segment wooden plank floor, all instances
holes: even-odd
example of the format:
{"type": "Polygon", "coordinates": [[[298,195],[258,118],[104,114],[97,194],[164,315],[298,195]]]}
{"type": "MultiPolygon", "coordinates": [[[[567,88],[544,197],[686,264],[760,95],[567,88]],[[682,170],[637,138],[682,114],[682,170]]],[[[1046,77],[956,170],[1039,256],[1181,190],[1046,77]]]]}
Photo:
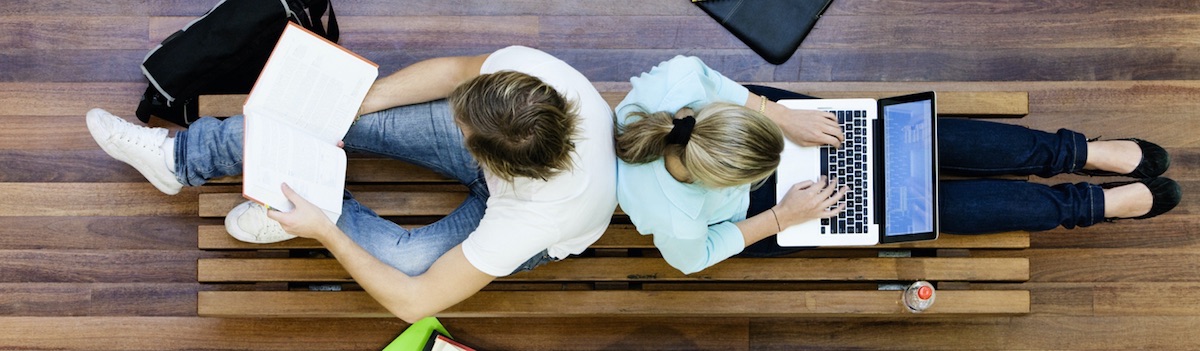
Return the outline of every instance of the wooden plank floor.
{"type": "MultiPolygon", "coordinates": [[[[627,89],[627,79],[676,54],[696,55],[730,77],[743,82],[761,82],[802,91],[880,91],[942,89],[1029,91],[1030,114],[1012,122],[1042,129],[1070,128],[1092,136],[1145,138],[1160,143],[1175,156],[1170,175],[1184,185],[1184,204],[1160,218],[1033,234],[1029,251],[1031,280],[1012,287],[1031,291],[1031,314],[1022,317],[898,318],[608,318],[448,319],[444,321],[458,338],[487,350],[589,350],[996,349],[1200,349],[1200,217],[1200,132],[1200,6],[1193,1],[969,0],[836,0],[792,60],[778,66],[768,65],[686,0],[597,0],[591,1],[479,0],[335,0],[346,46],[379,63],[384,74],[428,57],[482,53],[512,44],[540,47],[575,66],[608,93],[627,89]]],[[[113,350],[378,350],[406,326],[397,319],[223,319],[195,317],[197,258],[237,258],[233,253],[197,251],[197,226],[221,224],[219,219],[198,217],[197,199],[204,189],[189,189],[173,197],[161,195],[130,168],[105,156],[88,136],[82,115],[96,106],[130,118],[146,82],[137,67],[147,50],[192,18],[205,12],[216,0],[9,0],[0,2],[0,142],[0,349],[113,350]]],[[[1083,181],[1083,177],[1060,177],[1042,182],[1083,181]]]]}

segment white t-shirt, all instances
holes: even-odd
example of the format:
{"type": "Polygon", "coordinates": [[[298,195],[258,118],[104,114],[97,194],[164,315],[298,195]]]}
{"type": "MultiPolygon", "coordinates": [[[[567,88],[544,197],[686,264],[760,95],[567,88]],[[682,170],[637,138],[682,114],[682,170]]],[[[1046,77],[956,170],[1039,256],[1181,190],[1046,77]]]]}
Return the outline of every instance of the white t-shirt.
{"type": "Polygon", "coordinates": [[[485,169],[484,173],[490,193],[485,214],[478,227],[462,244],[466,258],[477,269],[492,276],[507,276],[533,256],[546,249],[552,257],[561,258],[581,252],[597,240],[606,229],[616,208],[615,171],[616,160],[613,143],[613,111],[587,78],[564,62],[542,51],[522,46],[511,46],[492,53],[483,64],[481,73],[486,74],[505,70],[522,72],[541,79],[575,104],[580,117],[573,158],[573,167],[547,180],[518,177],[512,182],[506,182],[485,169]]]}

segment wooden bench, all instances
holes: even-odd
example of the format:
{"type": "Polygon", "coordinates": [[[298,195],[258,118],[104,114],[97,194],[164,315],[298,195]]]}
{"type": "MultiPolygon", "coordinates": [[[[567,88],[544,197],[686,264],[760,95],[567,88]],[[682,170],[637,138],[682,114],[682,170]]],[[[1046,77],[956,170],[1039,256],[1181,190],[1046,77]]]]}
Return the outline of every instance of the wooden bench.
{"type": "MultiPolygon", "coordinates": [[[[922,315],[1028,314],[1031,298],[1027,290],[992,289],[988,285],[1028,281],[1029,261],[1019,251],[1029,247],[1029,233],[1017,232],[977,236],[944,235],[936,241],[862,247],[814,249],[779,258],[732,258],[700,272],[685,276],[667,264],[653,247],[651,237],[639,235],[618,211],[605,235],[583,254],[498,280],[468,299],[438,314],[444,317],[689,316],[908,316],[896,288],[917,280],[933,281],[939,287],[936,303],[922,315]],[[1006,252],[1002,257],[972,257],[971,253],[983,250],[1006,252]]],[[[201,258],[198,263],[198,281],[206,286],[198,295],[198,315],[224,317],[390,317],[316,241],[301,238],[269,245],[246,244],[232,239],[216,219],[199,227],[199,249],[222,252],[222,258],[201,258]]],[[[465,198],[465,188],[424,169],[396,161],[364,156],[351,156],[347,186],[365,206],[406,226],[417,226],[447,214],[465,198]]],[[[946,116],[1018,117],[1028,113],[1028,96],[1023,92],[939,92],[939,111],[946,116]]],[[[242,200],[236,178],[217,180],[199,194],[199,212],[202,217],[221,218],[242,200]]],[[[244,96],[202,97],[202,115],[227,115],[239,113],[244,96]]],[[[819,92],[823,96],[883,97],[894,94],[889,92],[819,92]]],[[[624,97],[622,92],[604,93],[612,105],[624,97]]]]}

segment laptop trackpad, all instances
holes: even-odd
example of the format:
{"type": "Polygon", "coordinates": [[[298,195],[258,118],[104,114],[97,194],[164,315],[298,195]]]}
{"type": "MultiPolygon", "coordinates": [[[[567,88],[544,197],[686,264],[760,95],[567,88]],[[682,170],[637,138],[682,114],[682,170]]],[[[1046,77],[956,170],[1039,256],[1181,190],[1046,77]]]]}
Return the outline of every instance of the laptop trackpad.
{"type": "MultiPolygon", "coordinates": [[[[785,148],[781,155],[781,163],[777,173],[776,194],[776,203],[780,202],[792,186],[805,180],[816,182],[821,175],[820,163],[821,157],[821,147],[801,147],[789,142],[785,144],[785,148]]],[[[812,233],[820,231],[820,219],[815,219],[785,228],[777,235],[778,244],[782,246],[795,246],[804,244],[795,241],[805,236],[800,233],[812,233]]]]}

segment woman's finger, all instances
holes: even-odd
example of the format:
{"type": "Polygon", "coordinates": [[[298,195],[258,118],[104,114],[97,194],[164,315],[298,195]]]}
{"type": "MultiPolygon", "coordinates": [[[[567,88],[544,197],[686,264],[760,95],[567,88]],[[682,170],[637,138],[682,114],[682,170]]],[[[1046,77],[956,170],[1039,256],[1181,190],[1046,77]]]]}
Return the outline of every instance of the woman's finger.
{"type": "Polygon", "coordinates": [[[843,203],[832,209],[825,210],[821,212],[821,218],[829,218],[834,217],[844,211],[846,204],[843,203]]]}

